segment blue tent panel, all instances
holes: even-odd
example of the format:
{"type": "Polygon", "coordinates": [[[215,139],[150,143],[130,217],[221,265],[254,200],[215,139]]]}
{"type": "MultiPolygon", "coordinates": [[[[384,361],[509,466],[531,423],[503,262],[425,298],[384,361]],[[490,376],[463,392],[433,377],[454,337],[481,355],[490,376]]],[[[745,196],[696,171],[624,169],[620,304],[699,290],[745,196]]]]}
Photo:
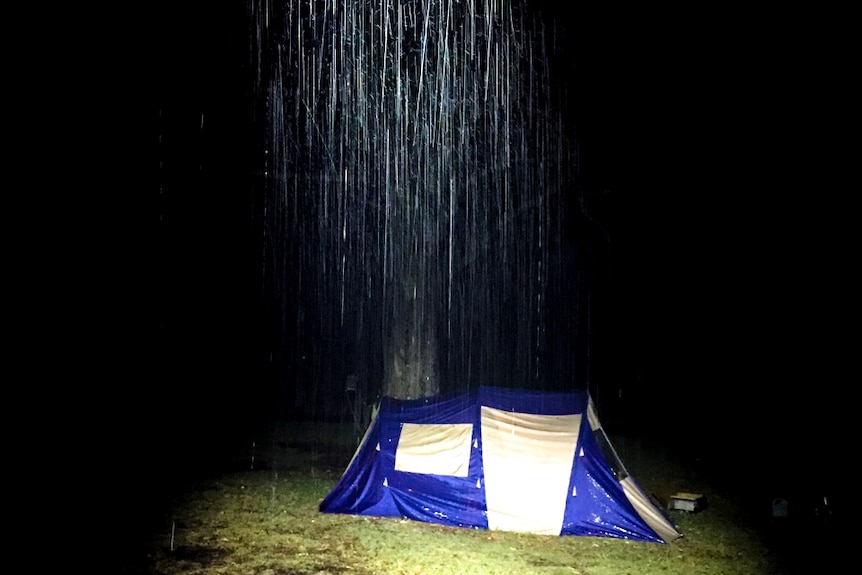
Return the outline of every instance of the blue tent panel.
{"type": "MultiPolygon", "coordinates": [[[[609,537],[645,541],[663,542],[660,536],[646,524],[626,496],[622,486],[607,463],[593,433],[582,430],[580,445],[572,470],[571,486],[566,508],[561,534],[609,537]]],[[[582,422],[582,426],[590,426],[586,418],[582,422]]]]}

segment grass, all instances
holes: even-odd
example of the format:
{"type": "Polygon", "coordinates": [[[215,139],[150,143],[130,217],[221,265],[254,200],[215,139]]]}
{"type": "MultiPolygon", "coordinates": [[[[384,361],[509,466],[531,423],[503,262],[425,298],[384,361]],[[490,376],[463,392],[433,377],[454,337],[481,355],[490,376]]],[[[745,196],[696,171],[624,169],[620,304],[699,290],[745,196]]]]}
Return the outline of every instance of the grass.
{"type": "Polygon", "coordinates": [[[707,575],[819,573],[836,557],[827,536],[813,537],[808,529],[802,534],[788,530],[775,519],[751,510],[726,486],[709,484],[700,470],[679,464],[644,440],[611,438],[632,475],[660,501],[672,491],[695,491],[707,494],[708,507],[695,513],[669,512],[684,538],[665,545],[595,537],[559,537],[453,528],[399,519],[320,514],[317,505],[336,482],[352,454],[354,440],[349,430],[323,437],[318,429],[295,427],[270,430],[267,438],[226,459],[226,468],[178,486],[161,504],[151,508],[140,540],[130,547],[117,566],[118,572],[166,575],[225,574],[296,575],[329,574],[384,575],[619,575],[696,574],[707,575]],[[806,566],[819,557],[813,568],[806,566]]]}

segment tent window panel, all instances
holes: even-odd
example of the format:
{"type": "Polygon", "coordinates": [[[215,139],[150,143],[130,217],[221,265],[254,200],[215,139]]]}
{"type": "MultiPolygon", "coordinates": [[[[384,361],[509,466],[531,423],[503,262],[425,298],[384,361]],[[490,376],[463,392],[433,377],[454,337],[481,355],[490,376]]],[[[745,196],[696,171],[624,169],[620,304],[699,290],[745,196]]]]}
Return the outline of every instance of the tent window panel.
{"type": "Polygon", "coordinates": [[[467,477],[469,473],[473,424],[421,424],[403,423],[395,456],[395,470],[413,473],[467,477]]]}

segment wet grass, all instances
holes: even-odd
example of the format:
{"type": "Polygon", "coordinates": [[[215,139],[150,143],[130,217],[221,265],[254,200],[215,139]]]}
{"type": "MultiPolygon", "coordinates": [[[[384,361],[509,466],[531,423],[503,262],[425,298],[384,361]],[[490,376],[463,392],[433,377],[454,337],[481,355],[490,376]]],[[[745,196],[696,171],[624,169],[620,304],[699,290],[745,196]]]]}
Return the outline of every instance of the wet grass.
{"type": "Polygon", "coordinates": [[[836,558],[826,529],[795,532],[785,524],[751,509],[726,486],[710,484],[700,470],[680,465],[647,441],[626,439],[615,442],[623,460],[643,487],[660,500],[674,491],[695,491],[705,493],[709,505],[698,513],[670,512],[684,538],[665,545],[595,537],[559,537],[453,528],[405,520],[320,514],[317,506],[336,482],[353,452],[349,432],[337,440],[319,435],[314,441],[304,441],[298,428],[270,433],[270,439],[255,443],[253,459],[251,450],[230,458],[230,469],[199,478],[176,490],[163,505],[152,508],[145,537],[117,564],[118,572],[169,575],[254,573],[272,575],[350,574],[401,575],[471,575],[518,574],[561,575],[745,574],[818,573],[836,558]]]}

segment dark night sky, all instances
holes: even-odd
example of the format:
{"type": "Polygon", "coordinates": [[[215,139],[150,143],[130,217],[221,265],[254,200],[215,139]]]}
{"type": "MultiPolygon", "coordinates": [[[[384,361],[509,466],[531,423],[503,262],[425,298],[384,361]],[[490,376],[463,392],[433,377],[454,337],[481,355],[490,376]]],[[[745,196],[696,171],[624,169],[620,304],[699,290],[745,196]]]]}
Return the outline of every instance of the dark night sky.
{"type": "MultiPolygon", "coordinates": [[[[834,207],[845,187],[838,169],[847,155],[830,138],[838,116],[829,99],[837,66],[823,59],[811,40],[765,15],[734,13],[697,14],[641,8],[567,10],[556,15],[569,31],[564,65],[573,82],[572,112],[579,136],[583,184],[591,190],[610,190],[607,227],[611,238],[615,380],[634,404],[655,406],[673,429],[719,435],[722,423],[756,416],[755,433],[766,433],[759,448],[792,451],[800,420],[811,421],[810,406],[835,406],[839,387],[825,383],[844,378],[848,346],[837,336],[846,317],[842,296],[847,296],[843,228],[834,207]]],[[[216,177],[241,179],[248,168],[237,143],[248,137],[241,109],[247,95],[239,86],[245,46],[242,27],[231,23],[245,12],[234,7],[234,14],[176,14],[159,23],[158,61],[152,69],[157,82],[164,123],[193,148],[207,145],[225,168],[216,177]],[[211,136],[200,145],[200,110],[205,109],[211,136]]],[[[207,362],[214,350],[195,346],[195,333],[220,328],[208,311],[216,307],[238,314],[226,324],[244,327],[241,312],[223,304],[250,296],[249,286],[231,280],[243,266],[243,219],[227,197],[192,198],[173,208],[186,253],[175,257],[166,280],[176,286],[189,285],[188,352],[207,362]],[[202,297],[194,285],[215,252],[225,276],[205,279],[217,286],[202,297]]],[[[231,369],[210,365],[209,374],[240,373],[241,363],[231,369]]],[[[179,180],[196,177],[193,172],[174,174],[179,180]]],[[[173,382],[158,391],[174,391],[173,382]]]]}

